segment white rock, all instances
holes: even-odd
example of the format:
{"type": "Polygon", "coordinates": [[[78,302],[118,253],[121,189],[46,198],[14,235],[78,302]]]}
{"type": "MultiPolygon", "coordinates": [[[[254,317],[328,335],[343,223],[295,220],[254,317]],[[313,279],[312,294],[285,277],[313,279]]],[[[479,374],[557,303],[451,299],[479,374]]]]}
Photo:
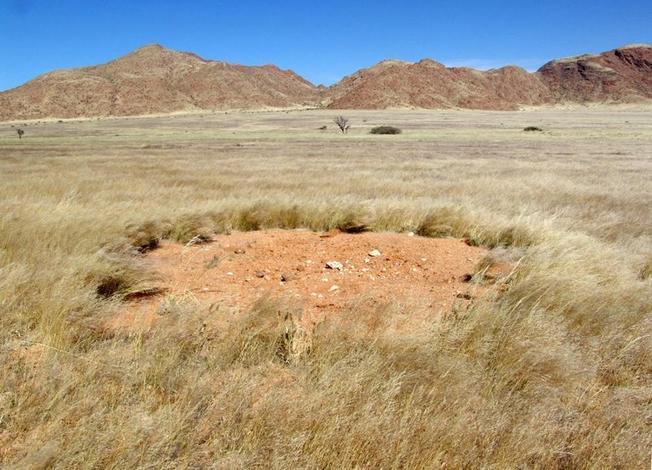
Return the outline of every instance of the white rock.
{"type": "Polygon", "coordinates": [[[381,256],[381,252],[379,250],[375,249],[368,253],[368,256],[375,257],[381,256]]]}
{"type": "Polygon", "coordinates": [[[411,237],[415,236],[414,232],[409,232],[408,231],[407,236],[411,237]]]}
{"type": "Polygon", "coordinates": [[[339,288],[340,287],[336,285],[332,285],[329,290],[330,291],[332,292],[338,290],[339,288]]]}
{"type": "Polygon", "coordinates": [[[337,261],[330,261],[326,263],[326,267],[330,269],[336,270],[340,270],[340,272],[343,268],[344,267],[343,264],[337,261]]]}

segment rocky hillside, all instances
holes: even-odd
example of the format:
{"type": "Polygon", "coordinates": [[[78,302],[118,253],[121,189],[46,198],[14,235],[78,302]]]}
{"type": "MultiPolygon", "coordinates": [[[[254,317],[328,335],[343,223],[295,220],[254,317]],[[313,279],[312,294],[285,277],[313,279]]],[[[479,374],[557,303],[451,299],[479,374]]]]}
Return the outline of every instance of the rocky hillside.
{"type": "Polygon", "coordinates": [[[597,55],[586,55],[549,62],[534,74],[513,65],[485,72],[463,67],[448,67],[429,59],[414,63],[388,60],[350,75],[331,87],[316,87],[292,71],[284,71],[273,65],[245,66],[205,60],[194,54],[174,51],[152,44],[104,65],[47,73],[17,88],[0,93],[0,120],[131,115],[198,110],[285,108],[297,106],[326,106],[332,109],[441,108],[463,108],[497,110],[511,110],[526,106],[597,102],[628,103],[652,100],[652,45],[627,46],[597,55]]]}
{"type": "Polygon", "coordinates": [[[597,55],[585,55],[552,61],[544,65],[537,74],[550,90],[555,102],[633,102],[652,99],[652,45],[633,45],[617,49],[597,55]]]}
{"type": "Polygon", "coordinates": [[[588,55],[549,62],[534,74],[517,67],[509,66],[484,72],[464,67],[449,68],[432,60],[423,60],[417,63],[397,61],[384,61],[370,68],[361,70],[345,78],[330,89],[330,108],[375,109],[412,107],[423,108],[463,108],[497,110],[508,110],[528,106],[595,102],[618,103],[638,102],[652,99],[652,45],[633,45],[596,55],[588,55]]]}
{"type": "Polygon", "coordinates": [[[416,63],[410,63],[398,61],[385,61],[347,77],[331,88],[332,103],[328,104],[330,108],[374,109],[412,107],[425,108],[464,108],[506,110],[515,109],[521,104],[538,105],[549,102],[551,97],[549,90],[537,77],[520,68],[511,66],[485,72],[467,68],[448,68],[441,64],[432,60],[427,59],[416,63]]]}
{"type": "Polygon", "coordinates": [[[194,54],[173,51],[157,45],[150,45],[104,65],[47,73],[15,89],[0,93],[0,120],[58,117],[132,115],[186,111],[197,109],[249,109],[271,107],[287,107],[316,103],[318,93],[317,88],[291,71],[284,71],[273,65],[252,67],[205,60],[194,54]]]}

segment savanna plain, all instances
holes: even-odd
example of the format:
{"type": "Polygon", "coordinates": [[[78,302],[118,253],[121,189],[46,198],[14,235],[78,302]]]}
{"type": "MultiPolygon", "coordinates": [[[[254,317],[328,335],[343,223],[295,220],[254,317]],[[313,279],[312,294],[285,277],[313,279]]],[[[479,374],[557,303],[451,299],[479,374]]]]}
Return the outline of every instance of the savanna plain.
{"type": "Polygon", "coordinates": [[[508,112],[444,111],[349,111],[351,130],[342,135],[332,122],[338,112],[316,111],[187,114],[174,116],[5,123],[0,128],[0,465],[14,468],[648,468],[652,446],[652,121],[649,109],[599,107],[508,112]],[[363,226],[375,232],[414,232],[416,237],[458,238],[487,251],[467,282],[482,287],[483,296],[441,312],[416,311],[400,298],[373,305],[354,301],[308,330],[299,320],[302,305],[260,295],[246,308],[213,304],[209,309],[192,297],[160,292],[148,258],[159,246],[257,230],[349,230],[363,226]],[[112,329],[112,320],[149,295],[164,299],[166,306],[150,324],[112,329]],[[503,278],[491,283],[483,275],[492,264],[510,265],[503,278]],[[401,135],[371,135],[368,130],[381,124],[400,127],[401,135]],[[543,131],[523,132],[530,125],[543,131]]]}

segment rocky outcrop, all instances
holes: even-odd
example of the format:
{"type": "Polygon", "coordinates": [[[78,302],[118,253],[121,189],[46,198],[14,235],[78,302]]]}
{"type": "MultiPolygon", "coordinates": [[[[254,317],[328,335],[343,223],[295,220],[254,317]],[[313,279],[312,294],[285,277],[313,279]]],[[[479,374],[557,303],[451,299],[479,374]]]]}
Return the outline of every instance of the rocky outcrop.
{"type": "Polygon", "coordinates": [[[586,55],[551,61],[540,68],[537,74],[550,91],[555,102],[585,103],[590,102],[634,102],[652,99],[652,45],[631,45],[597,55],[586,55]]]}

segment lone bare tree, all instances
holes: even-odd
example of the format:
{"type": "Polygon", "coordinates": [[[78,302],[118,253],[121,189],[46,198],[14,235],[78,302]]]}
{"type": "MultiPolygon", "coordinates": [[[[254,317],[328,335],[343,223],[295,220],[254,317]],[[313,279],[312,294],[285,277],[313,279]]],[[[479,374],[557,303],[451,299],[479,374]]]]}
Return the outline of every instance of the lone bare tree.
{"type": "Polygon", "coordinates": [[[349,120],[343,116],[342,117],[341,115],[334,119],[334,123],[338,126],[342,133],[347,133],[350,127],[349,120]]]}
{"type": "Polygon", "coordinates": [[[24,134],[24,130],[23,130],[19,128],[17,130],[18,138],[21,139],[24,134]]]}

